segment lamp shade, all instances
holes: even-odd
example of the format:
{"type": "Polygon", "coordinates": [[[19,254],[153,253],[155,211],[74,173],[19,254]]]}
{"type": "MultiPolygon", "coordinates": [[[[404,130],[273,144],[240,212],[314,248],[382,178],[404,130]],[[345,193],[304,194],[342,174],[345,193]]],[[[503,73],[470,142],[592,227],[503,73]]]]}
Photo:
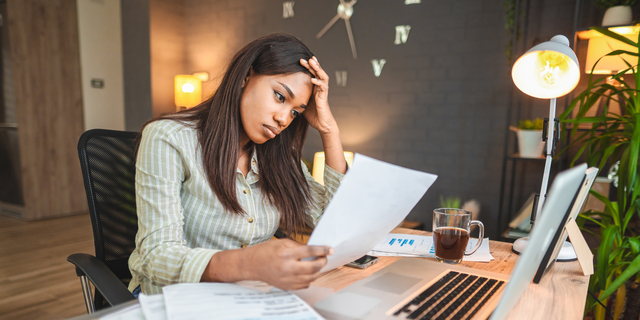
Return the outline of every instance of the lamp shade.
{"type": "Polygon", "coordinates": [[[556,98],[567,94],[573,90],[578,84],[580,76],[578,60],[575,54],[569,46],[569,40],[564,36],[560,35],[556,35],[549,41],[536,45],[528,51],[516,61],[512,69],[512,77],[515,84],[521,91],[530,96],[543,99],[556,98]]]}
{"type": "Polygon", "coordinates": [[[174,77],[175,102],[177,110],[178,111],[190,108],[197,105],[201,102],[202,85],[201,81],[198,77],[191,75],[178,75],[174,77]]]}
{"type": "MultiPolygon", "coordinates": [[[[614,74],[622,70],[630,68],[624,61],[625,60],[634,67],[637,58],[624,54],[613,56],[605,56],[615,50],[623,50],[633,52],[637,52],[637,48],[612,38],[601,36],[589,38],[587,54],[584,73],[590,74],[593,69],[593,74],[614,74]]],[[[632,28],[626,28],[630,29],[630,33],[622,34],[624,36],[635,42],[638,38],[638,32],[632,28]]],[[[632,73],[632,70],[628,70],[627,73],[632,73]]]]}
{"type": "MultiPolygon", "coordinates": [[[[313,166],[312,173],[313,178],[320,184],[324,185],[324,180],[323,182],[324,174],[325,160],[325,156],[324,152],[317,152],[314,156],[313,166]]],[[[345,151],[344,153],[345,159],[348,165],[351,166],[354,158],[353,152],[345,151]]]]}

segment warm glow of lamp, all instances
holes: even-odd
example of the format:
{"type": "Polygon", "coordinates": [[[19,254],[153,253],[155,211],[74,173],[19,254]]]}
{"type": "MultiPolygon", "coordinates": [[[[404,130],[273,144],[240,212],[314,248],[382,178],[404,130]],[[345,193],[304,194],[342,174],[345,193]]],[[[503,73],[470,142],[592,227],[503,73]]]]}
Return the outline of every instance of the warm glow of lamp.
{"type": "Polygon", "coordinates": [[[575,54],[571,49],[567,38],[563,36],[555,36],[549,41],[539,44],[528,51],[516,61],[512,69],[512,77],[515,84],[518,88],[526,94],[537,98],[546,99],[555,98],[566,95],[576,87],[579,81],[579,70],[577,58],[575,54]]]}
{"type": "Polygon", "coordinates": [[[198,77],[190,75],[177,75],[174,79],[175,101],[176,107],[178,111],[190,108],[199,104],[202,100],[202,82],[198,77]]]}
{"type": "MultiPolygon", "coordinates": [[[[324,178],[325,156],[324,152],[316,152],[314,156],[313,166],[312,173],[313,178],[320,184],[324,185],[324,178]]],[[[353,162],[354,157],[354,153],[346,151],[344,153],[345,159],[348,165],[351,166],[353,162]]]]}
{"type": "MultiPolygon", "coordinates": [[[[617,40],[607,37],[594,37],[589,39],[586,62],[584,72],[588,74],[593,70],[593,74],[614,74],[618,72],[630,68],[624,61],[625,59],[631,66],[635,66],[637,59],[632,56],[625,54],[613,56],[605,56],[615,50],[623,50],[633,52],[637,52],[637,48],[617,40]]],[[[622,35],[635,42],[638,38],[638,31],[633,32],[634,28],[626,28],[629,30],[621,30],[628,33],[622,35]]],[[[632,73],[632,70],[629,70],[625,73],[632,73]]]]}

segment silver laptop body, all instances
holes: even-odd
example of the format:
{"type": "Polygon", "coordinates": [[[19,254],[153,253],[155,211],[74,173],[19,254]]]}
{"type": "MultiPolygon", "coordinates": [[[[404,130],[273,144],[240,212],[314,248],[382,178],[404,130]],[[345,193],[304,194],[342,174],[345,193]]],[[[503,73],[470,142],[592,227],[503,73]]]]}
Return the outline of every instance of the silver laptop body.
{"type": "MultiPolygon", "coordinates": [[[[433,284],[442,283],[449,285],[454,281],[441,278],[450,276],[449,272],[470,274],[466,280],[488,278],[481,287],[485,288],[490,281],[496,283],[491,290],[493,294],[483,305],[475,310],[469,319],[504,319],[530,283],[554,235],[577,193],[584,178],[587,165],[583,164],[558,174],[549,192],[541,214],[532,230],[526,250],[522,253],[510,277],[509,275],[445,264],[419,258],[404,258],[347,287],[315,304],[316,311],[328,319],[405,319],[412,314],[414,319],[468,319],[468,316],[459,316],[462,307],[457,307],[461,299],[462,293],[454,300],[449,302],[438,300],[435,294],[425,298],[427,302],[419,306],[412,306],[411,302],[424,295],[423,292],[433,284]],[[432,318],[429,308],[440,308],[432,318]],[[415,308],[428,308],[416,316],[419,311],[415,308]],[[499,286],[499,282],[508,280],[505,285],[499,286]]],[[[471,285],[463,282],[455,285],[455,290],[472,291],[464,289],[471,285]]]]}

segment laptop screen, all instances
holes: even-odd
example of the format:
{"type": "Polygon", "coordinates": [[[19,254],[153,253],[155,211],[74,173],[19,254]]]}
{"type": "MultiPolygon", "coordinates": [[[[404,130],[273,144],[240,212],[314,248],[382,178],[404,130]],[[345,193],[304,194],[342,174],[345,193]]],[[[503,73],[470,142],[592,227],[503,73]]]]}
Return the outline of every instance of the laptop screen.
{"type": "MultiPolygon", "coordinates": [[[[551,244],[547,250],[539,266],[533,281],[535,284],[539,283],[542,277],[556,260],[570,261],[575,260],[575,253],[572,260],[565,257],[559,257],[559,254],[565,244],[567,233],[566,229],[564,228],[558,228],[551,244]]],[[[595,167],[591,167],[586,170],[585,177],[577,194],[569,209],[566,213],[562,225],[565,226],[568,221],[572,219],[575,220],[582,208],[585,202],[591,188],[597,176],[599,170],[595,167]]],[[[570,248],[569,251],[573,251],[570,248]]]]}
{"type": "Polygon", "coordinates": [[[512,273],[509,281],[496,308],[492,314],[489,320],[504,319],[515,305],[531,282],[545,253],[551,244],[554,236],[559,228],[564,228],[565,215],[579,191],[587,168],[586,163],[559,173],[554,180],[541,213],[532,229],[527,246],[520,256],[512,273]]]}

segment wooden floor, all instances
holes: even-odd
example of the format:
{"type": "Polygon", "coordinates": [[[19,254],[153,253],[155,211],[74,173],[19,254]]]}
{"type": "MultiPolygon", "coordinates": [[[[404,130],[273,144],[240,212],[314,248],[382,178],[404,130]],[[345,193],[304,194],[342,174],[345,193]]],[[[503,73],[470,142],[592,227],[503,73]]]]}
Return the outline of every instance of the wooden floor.
{"type": "Polygon", "coordinates": [[[89,214],[47,220],[27,222],[0,215],[0,319],[64,319],[86,313],[79,279],[76,277],[74,266],[65,260],[67,256],[74,253],[94,253],[92,232],[89,214]]]}

